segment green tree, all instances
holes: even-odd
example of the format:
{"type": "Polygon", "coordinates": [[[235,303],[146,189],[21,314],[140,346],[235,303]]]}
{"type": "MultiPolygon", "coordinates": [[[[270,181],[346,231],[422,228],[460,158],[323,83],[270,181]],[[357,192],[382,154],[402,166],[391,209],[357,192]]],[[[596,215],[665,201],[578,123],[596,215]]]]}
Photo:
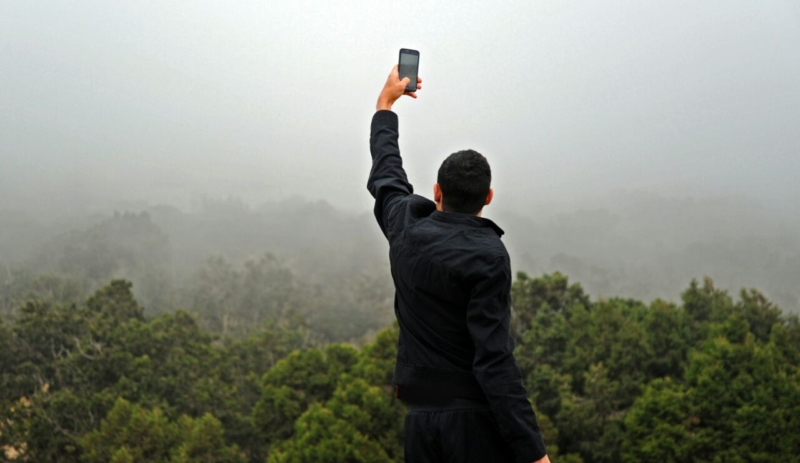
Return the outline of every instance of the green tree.
{"type": "Polygon", "coordinates": [[[294,429],[294,421],[307,410],[312,403],[326,401],[332,396],[340,375],[350,370],[357,360],[357,350],[351,347],[333,344],[325,352],[315,349],[293,352],[264,375],[263,382],[264,386],[261,399],[256,405],[253,412],[253,418],[264,439],[269,442],[289,437],[294,429]]]}
{"type": "Polygon", "coordinates": [[[680,383],[669,380],[651,382],[626,419],[629,437],[624,446],[625,461],[684,461],[688,459],[715,462],[774,461],[797,461],[800,454],[800,421],[796,418],[800,412],[800,370],[782,353],[786,346],[778,345],[786,340],[779,328],[768,343],[761,343],[749,328],[748,320],[741,314],[736,313],[723,322],[710,326],[711,336],[700,349],[691,353],[685,369],[685,381],[680,383]]]}
{"type": "Polygon", "coordinates": [[[312,461],[335,462],[345,461],[360,462],[386,462],[402,460],[402,440],[403,420],[406,411],[402,403],[394,398],[391,383],[391,362],[395,359],[398,330],[394,327],[380,332],[375,340],[357,353],[357,361],[349,371],[340,368],[335,385],[335,390],[328,400],[315,402],[296,420],[292,434],[286,439],[276,444],[270,451],[269,462],[299,462],[312,461]]]}
{"type": "Polygon", "coordinates": [[[530,278],[525,272],[518,272],[516,281],[512,282],[513,317],[511,327],[513,337],[519,338],[530,328],[534,317],[541,311],[549,313],[563,313],[569,310],[572,306],[578,304],[588,308],[590,303],[589,298],[585,295],[581,286],[577,284],[570,285],[567,277],[557,272],[551,275],[546,274],[538,278],[530,278]]]}
{"type": "Polygon", "coordinates": [[[235,446],[227,446],[223,437],[223,431],[219,421],[208,413],[197,420],[184,415],[172,422],[158,407],[149,410],[128,402],[123,399],[118,399],[106,418],[102,422],[99,429],[89,433],[80,440],[84,451],[80,461],[90,463],[112,461],[142,461],[183,463],[188,462],[228,463],[243,462],[244,458],[235,446]]]}
{"type": "Polygon", "coordinates": [[[0,353],[0,360],[8,363],[1,380],[5,387],[0,390],[0,412],[11,419],[0,439],[8,445],[25,444],[28,456],[35,461],[74,461],[81,455],[78,439],[98,426],[100,417],[106,416],[119,397],[148,408],[156,407],[172,421],[184,414],[196,417],[211,414],[220,420],[226,441],[238,444],[248,456],[263,461],[266,448],[252,421],[252,409],[261,396],[260,378],[272,364],[306,341],[302,329],[294,330],[295,324],[272,324],[249,338],[222,343],[213,335],[201,330],[192,315],[182,310],[147,320],[133,297],[129,282],[115,281],[90,297],[85,306],[55,306],[33,302],[22,308],[10,330],[0,324],[0,343],[8,344],[11,349],[0,353]],[[29,405],[20,409],[20,399],[29,405]]]}

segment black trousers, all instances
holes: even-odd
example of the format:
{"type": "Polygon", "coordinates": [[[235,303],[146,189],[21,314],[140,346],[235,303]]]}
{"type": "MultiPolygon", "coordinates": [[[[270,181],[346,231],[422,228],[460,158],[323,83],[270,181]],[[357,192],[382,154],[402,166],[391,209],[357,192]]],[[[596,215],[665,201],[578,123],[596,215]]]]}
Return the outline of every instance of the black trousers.
{"type": "Polygon", "coordinates": [[[442,401],[410,400],[401,398],[408,407],[409,411],[405,419],[404,430],[405,463],[434,463],[455,462],[506,463],[514,461],[513,452],[500,436],[495,419],[487,403],[468,399],[452,398],[442,401]]]}

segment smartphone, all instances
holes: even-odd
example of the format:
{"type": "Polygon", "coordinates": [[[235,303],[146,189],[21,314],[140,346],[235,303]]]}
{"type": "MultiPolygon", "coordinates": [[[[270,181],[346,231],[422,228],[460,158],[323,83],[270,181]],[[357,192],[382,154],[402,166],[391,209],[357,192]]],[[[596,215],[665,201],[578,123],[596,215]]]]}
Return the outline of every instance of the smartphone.
{"type": "Polygon", "coordinates": [[[417,83],[419,63],[419,51],[410,49],[400,49],[398,69],[400,81],[407,76],[410,80],[410,81],[406,88],[406,92],[415,92],[417,89],[417,83]]]}

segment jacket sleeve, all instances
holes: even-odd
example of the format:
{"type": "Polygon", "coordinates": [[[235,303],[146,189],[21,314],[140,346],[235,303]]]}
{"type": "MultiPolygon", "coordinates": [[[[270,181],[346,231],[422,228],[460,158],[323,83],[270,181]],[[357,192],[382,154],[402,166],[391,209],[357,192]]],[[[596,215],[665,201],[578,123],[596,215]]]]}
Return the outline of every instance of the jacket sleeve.
{"type": "Polygon", "coordinates": [[[413,193],[413,187],[408,181],[402,165],[398,141],[399,136],[398,127],[398,119],[396,113],[386,110],[376,111],[373,117],[371,126],[370,147],[373,162],[367,185],[368,190],[376,200],[374,208],[375,216],[382,231],[387,237],[394,208],[402,198],[413,193]]]}
{"type": "Polygon", "coordinates": [[[473,373],[486,396],[502,436],[515,452],[515,462],[530,463],[546,456],[545,444],[523,384],[520,370],[513,353],[515,343],[509,333],[511,272],[509,259],[504,255],[489,262],[473,287],[467,309],[467,325],[476,349],[473,365],[473,373]]]}

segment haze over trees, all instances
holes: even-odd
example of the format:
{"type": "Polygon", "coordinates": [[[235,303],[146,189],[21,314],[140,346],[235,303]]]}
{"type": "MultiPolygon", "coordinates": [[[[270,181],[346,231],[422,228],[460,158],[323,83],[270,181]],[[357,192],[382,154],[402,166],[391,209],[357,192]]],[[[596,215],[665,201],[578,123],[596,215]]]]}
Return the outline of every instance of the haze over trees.
{"type": "MultiPolygon", "coordinates": [[[[1,402],[0,457],[13,461],[217,461],[221,462],[402,461],[402,406],[392,398],[390,384],[397,332],[392,326],[392,287],[380,237],[371,232],[372,216],[348,216],[323,203],[270,204],[255,210],[237,201],[209,202],[204,210],[188,213],[162,205],[142,211],[72,218],[61,224],[24,222],[19,214],[2,215],[8,233],[2,241],[5,259],[0,332],[1,402]]],[[[667,299],[641,300],[635,294],[658,294],[670,286],[649,275],[608,274],[589,267],[587,278],[598,288],[628,288],[628,294],[597,296],[557,271],[533,278],[520,271],[513,286],[513,329],[519,361],[531,399],[537,409],[554,461],[591,462],[675,460],[763,461],[791,459],[800,452],[796,414],[800,412],[800,325],[792,310],[782,311],[760,290],[725,291],[707,278],[694,280],[667,299]]],[[[510,225],[531,230],[508,244],[517,262],[587,271],[582,259],[555,255],[547,265],[533,257],[560,239],[588,262],[615,251],[625,254],[618,231],[621,221],[604,212],[586,212],[608,250],[588,249],[574,215],[542,223],[510,217],[510,225]]],[[[785,297],[794,297],[794,236],[784,237],[785,252],[771,251],[769,240],[731,240],[752,265],[736,270],[723,243],[705,267],[722,273],[774,277],[785,297]]],[[[640,245],[630,269],[660,255],[640,245]]],[[[695,244],[679,255],[699,254],[688,264],[698,266],[708,245],[695,244]]],[[[661,278],[680,271],[667,261],[661,278]]],[[[688,232],[671,243],[692,241],[688,232]]]]}
{"type": "MultiPolygon", "coordinates": [[[[217,461],[221,462],[402,461],[402,404],[392,399],[390,384],[397,332],[393,327],[392,287],[382,241],[370,215],[345,214],[324,203],[298,200],[253,208],[237,200],[209,201],[193,213],[162,205],[137,211],[35,220],[18,210],[0,215],[3,224],[0,347],[2,379],[0,446],[13,461],[217,461]]],[[[790,461],[800,452],[796,416],[800,411],[800,327],[797,316],[798,235],[787,232],[774,240],[754,226],[734,227],[736,212],[718,203],[719,216],[705,217],[688,202],[678,202],[671,221],[643,206],[626,215],[601,208],[536,220],[498,213],[516,269],[520,269],[513,287],[516,352],[531,399],[537,409],[554,462],[667,461],[790,461]],[[759,281],[772,290],[727,290],[689,269],[701,269],[728,281],[759,281]],[[705,232],[686,230],[691,223],[706,223],[718,241],[704,239],[705,232]],[[571,284],[559,270],[580,274],[589,284],[571,284]],[[670,292],[682,273],[689,274],[676,291],[670,292]],[[636,233],[651,239],[636,241],[636,233]]]]}
{"type": "MultiPolygon", "coordinates": [[[[397,332],[392,326],[392,287],[381,241],[369,215],[353,216],[319,202],[273,203],[255,209],[233,200],[207,203],[202,210],[188,213],[164,205],[140,211],[62,218],[63,223],[24,221],[21,214],[4,214],[1,346],[0,444],[7,459],[18,461],[217,461],[221,462],[402,461],[402,405],[392,398],[390,385],[397,332]]],[[[796,236],[786,235],[776,244],[746,227],[725,231],[718,245],[693,241],[698,234],[689,232],[625,253],[623,223],[640,233],[644,227],[664,226],[674,233],[682,224],[655,223],[643,211],[639,222],[596,209],[540,222],[507,216],[511,252],[517,268],[544,266],[576,271],[604,292],[598,297],[557,271],[534,278],[520,271],[513,286],[515,351],[555,462],[657,461],[791,461],[800,451],[796,414],[800,412],[800,325],[791,307],[782,311],[760,290],[724,291],[709,278],[695,279],[674,294],[652,300],[632,296],[662,294],[682,270],[680,256],[691,257],[685,265],[716,271],[730,278],[762,278],[786,301],[795,297],[796,236]],[[619,274],[590,266],[616,252],[620,255],[619,274]],[[589,246],[581,220],[592,224],[592,238],[605,246],[589,246]],[[694,242],[672,258],[663,250],[694,242]],[[638,268],[650,269],[642,275],[625,273],[638,268]],[[543,263],[548,251],[562,250],[543,263]]]]}
{"type": "MultiPolygon", "coordinates": [[[[47,275],[38,284],[59,286],[41,291],[80,291],[83,297],[117,276],[133,281],[137,297],[150,312],[188,305],[187,294],[217,271],[218,284],[233,284],[233,273],[263,272],[268,266],[286,268],[296,277],[295,283],[316,285],[317,291],[335,292],[335,287],[360,284],[371,300],[392,298],[385,245],[369,213],[357,214],[338,210],[327,203],[298,199],[252,206],[238,200],[206,200],[199,209],[187,212],[171,206],[121,205],[123,212],[98,212],[87,216],[66,210],[56,218],[9,206],[0,212],[0,303],[6,312],[19,301],[11,302],[24,282],[47,275]],[[53,277],[67,277],[54,281],[44,281],[53,277]]],[[[620,295],[649,300],[656,298],[674,300],[688,279],[712,275],[718,286],[734,292],[743,287],[757,287],[789,313],[800,309],[800,218],[733,201],[689,199],[681,200],[622,194],[601,203],[591,202],[574,212],[554,212],[545,207],[510,212],[502,209],[487,212],[508,232],[504,238],[511,254],[513,268],[535,274],[560,270],[579,280],[590,293],[608,297],[620,295]]],[[[338,301],[339,310],[351,306],[351,302],[338,301]]],[[[381,321],[381,327],[392,317],[390,310],[381,321]]]]}
{"type": "MultiPolygon", "coordinates": [[[[39,291],[41,297],[58,294],[61,299],[78,301],[116,277],[133,281],[136,297],[151,314],[191,306],[198,310],[215,311],[217,330],[240,329],[227,324],[232,314],[248,310],[244,306],[267,304],[270,312],[291,303],[291,297],[315,297],[326,300],[321,311],[315,311],[320,327],[327,326],[326,317],[339,318],[365,311],[367,305],[379,304],[386,309],[370,327],[385,326],[391,319],[392,290],[385,244],[371,214],[340,211],[326,202],[297,199],[251,206],[237,199],[203,201],[196,210],[186,211],[166,205],[122,204],[117,211],[100,211],[87,215],[68,208],[55,217],[11,206],[0,210],[0,311],[8,312],[25,300],[25,291],[39,291]]],[[[718,286],[735,293],[742,287],[757,287],[788,313],[800,310],[800,219],[739,202],[691,199],[679,200],[630,194],[604,202],[587,202],[583,209],[556,212],[543,208],[486,211],[507,232],[504,238],[515,269],[535,274],[560,271],[577,279],[590,293],[606,297],[625,296],[648,301],[657,298],[674,301],[688,280],[712,276],[718,286]]],[[[362,314],[356,317],[365,320],[371,316],[362,314]]]]}

